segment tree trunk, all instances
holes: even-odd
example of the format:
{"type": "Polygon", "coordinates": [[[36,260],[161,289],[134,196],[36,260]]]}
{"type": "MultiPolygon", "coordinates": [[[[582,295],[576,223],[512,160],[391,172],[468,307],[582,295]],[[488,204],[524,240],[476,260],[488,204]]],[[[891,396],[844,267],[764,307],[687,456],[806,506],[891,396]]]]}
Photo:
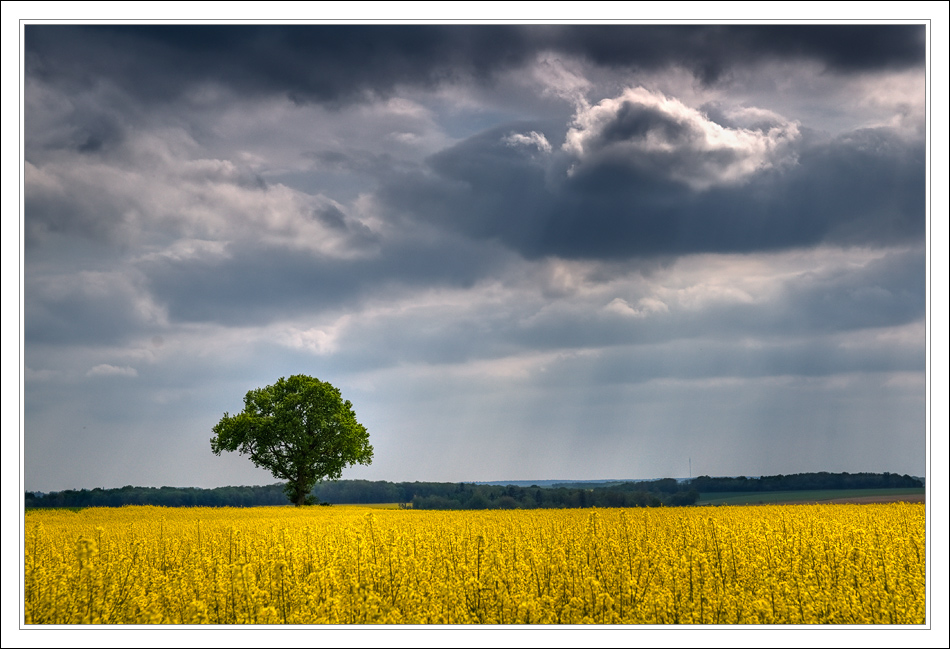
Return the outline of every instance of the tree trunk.
{"type": "Polygon", "coordinates": [[[294,485],[294,490],[295,494],[294,503],[297,507],[303,506],[306,504],[306,500],[308,493],[308,491],[305,486],[298,483],[294,485]]]}

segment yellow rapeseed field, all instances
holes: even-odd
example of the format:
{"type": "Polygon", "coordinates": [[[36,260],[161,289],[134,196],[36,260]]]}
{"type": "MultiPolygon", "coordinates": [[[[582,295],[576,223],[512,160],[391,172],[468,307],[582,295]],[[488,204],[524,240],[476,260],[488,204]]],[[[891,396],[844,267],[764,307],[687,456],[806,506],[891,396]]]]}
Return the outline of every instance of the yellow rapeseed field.
{"type": "Polygon", "coordinates": [[[783,505],[750,507],[480,511],[422,511],[352,507],[192,508],[134,507],[28,511],[25,515],[25,623],[30,624],[653,624],[925,624],[925,512],[923,504],[870,505],[783,505]]]}

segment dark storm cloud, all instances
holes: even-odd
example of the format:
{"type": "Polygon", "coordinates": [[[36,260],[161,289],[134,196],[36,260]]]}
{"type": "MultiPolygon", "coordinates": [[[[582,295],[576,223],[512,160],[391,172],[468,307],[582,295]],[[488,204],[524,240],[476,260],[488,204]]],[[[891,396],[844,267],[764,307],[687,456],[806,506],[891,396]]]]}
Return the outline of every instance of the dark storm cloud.
{"type": "Polygon", "coordinates": [[[359,277],[351,264],[317,259],[305,252],[294,252],[281,248],[249,248],[229,245],[228,256],[223,258],[182,260],[159,258],[141,262],[140,267],[147,278],[147,285],[157,301],[166,307],[171,321],[198,322],[210,321],[238,325],[271,321],[276,314],[285,315],[331,308],[355,297],[359,277]]]}
{"type": "Polygon", "coordinates": [[[83,26],[29,25],[25,28],[28,72],[46,80],[82,87],[96,83],[98,74],[147,99],[172,99],[195,85],[210,81],[224,84],[239,92],[287,94],[296,101],[329,101],[358,98],[364,90],[386,94],[398,83],[433,83],[462,73],[482,77],[494,69],[520,63],[533,48],[524,42],[531,34],[521,29],[492,26],[431,27],[414,25],[389,26],[301,25],[266,26],[256,25],[204,26],[195,25],[83,26]],[[133,50],[136,56],[118,56],[133,50]]]}
{"type": "Polygon", "coordinates": [[[507,243],[525,241],[538,234],[539,216],[553,210],[555,197],[546,185],[546,168],[527,147],[512,147],[504,141],[508,135],[539,127],[533,124],[513,124],[489,130],[437,154],[429,160],[433,174],[411,173],[392,178],[380,191],[381,202],[385,205],[402,209],[412,217],[421,217],[449,229],[484,238],[496,238],[507,243]]]}
{"type": "Polygon", "coordinates": [[[776,237],[789,236],[788,230],[800,222],[804,229],[823,237],[830,242],[846,245],[878,245],[921,240],[925,234],[926,200],[926,169],[925,148],[921,142],[906,140],[889,130],[882,128],[860,130],[840,136],[831,142],[802,150],[798,164],[788,176],[788,180],[777,187],[781,192],[771,204],[769,213],[777,216],[779,229],[785,226],[786,232],[775,232],[776,237]]]}
{"type": "MultiPolygon", "coordinates": [[[[142,154],[121,148],[109,154],[100,150],[65,154],[46,164],[37,166],[27,161],[25,172],[24,219],[24,241],[27,249],[32,249],[52,235],[75,236],[94,241],[126,247],[141,231],[144,212],[165,219],[164,227],[171,229],[173,223],[186,217],[180,207],[169,208],[181,191],[193,199],[205,192],[240,190],[246,195],[266,192],[267,184],[260,176],[234,165],[213,160],[161,160],[167,151],[153,150],[142,154]]],[[[356,224],[346,222],[345,226],[355,239],[367,242],[372,238],[356,224]]]]}
{"type": "Polygon", "coordinates": [[[336,150],[324,150],[322,151],[304,153],[304,157],[312,159],[316,168],[322,170],[331,170],[339,172],[351,172],[373,176],[384,176],[396,165],[407,166],[408,162],[395,159],[391,154],[385,153],[379,154],[363,150],[355,150],[347,152],[336,150]]]}
{"type": "Polygon", "coordinates": [[[26,25],[27,73],[75,88],[86,87],[106,78],[132,93],[151,100],[174,98],[195,85],[210,81],[224,84],[239,92],[287,94],[297,101],[332,102],[359,98],[364,91],[387,94],[399,83],[428,84],[465,77],[488,79],[493,72],[518,66],[543,51],[564,52],[603,66],[648,69],[680,64],[708,82],[714,82],[731,66],[783,58],[817,61],[830,71],[847,72],[911,67],[923,63],[925,29],[920,25],[588,25],[584,26],[512,25],[26,25]]]}
{"type": "Polygon", "coordinates": [[[114,120],[109,119],[105,116],[97,115],[90,119],[73,133],[77,139],[76,150],[80,153],[97,153],[109,148],[121,141],[124,133],[121,125],[114,120]]]}
{"type": "Polygon", "coordinates": [[[900,68],[923,64],[926,31],[922,25],[746,25],[668,26],[600,27],[581,27],[571,31],[576,51],[582,52],[598,63],[606,65],[637,65],[647,67],[659,66],[672,62],[685,66],[707,82],[714,82],[730,67],[756,61],[791,58],[817,61],[830,71],[847,72],[887,68],[900,68]]]}
{"type": "Polygon", "coordinates": [[[548,349],[658,344],[676,340],[726,340],[753,337],[762,340],[783,340],[906,325],[923,320],[926,305],[923,273],[924,253],[920,249],[907,252],[891,253],[860,268],[810,274],[788,281],[774,297],[741,304],[731,301],[712,303],[698,311],[671,306],[671,311],[640,320],[618,315],[608,316],[588,310],[579,310],[536,319],[528,326],[513,327],[501,334],[515,346],[548,349]]]}
{"type": "Polygon", "coordinates": [[[369,297],[389,298],[410,287],[470,286],[498,263],[501,255],[466,242],[445,238],[438,247],[411,241],[389,243],[384,254],[347,260],[321,257],[305,251],[265,245],[233,244],[228,246],[225,256],[203,259],[152,258],[137,264],[155,301],[167,308],[169,318],[175,322],[213,322],[235,326],[270,323],[276,319],[317,314],[345,306],[352,307],[369,297]]]}
{"type": "MultiPolygon", "coordinates": [[[[593,200],[602,205],[601,234],[614,220],[622,224],[636,250],[641,229],[653,240],[663,237],[659,252],[744,252],[827,243],[858,245],[887,245],[918,240],[925,232],[925,159],[922,145],[909,143],[896,134],[882,129],[868,130],[839,138],[830,143],[800,149],[797,164],[787,170],[766,170],[741,186],[713,188],[703,193],[681,189],[662,193],[655,191],[656,185],[636,174],[639,185],[629,192],[615,168],[593,169],[588,177],[579,177],[572,199],[576,210],[593,200]],[[636,217],[639,204],[655,213],[642,229],[636,217]],[[601,176],[620,181],[608,195],[601,176]]],[[[592,247],[600,244],[600,238],[576,219],[566,219],[569,226],[558,246],[570,245],[571,234],[583,230],[592,247]]],[[[605,244],[614,247],[623,245],[620,239],[605,244]]]]}
{"type": "Polygon", "coordinates": [[[96,191],[67,191],[77,189],[56,187],[50,191],[40,190],[30,183],[37,172],[28,168],[24,205],[24,243],[27,250],[52,233],[81,236],[100,241],[114,241],[125,219],[124,212],[132,205],[126,201],[96,191]]]}
{"type": "Polygon", "coordinates": [[[25,290],[29,296],[24,308],[24,337],[31,342],[59,344],[113,344],[125,342],[149,326],[148,315],[141,310],[137,286],[120,273],[106,273],[86,272],[65,276],[49,276],[36,279],[29,275],[25,282],[25,290]]]}
{"type": "Polygon", "coordinates": [[[926,358],[922,347],[902,348],[896,354],[884,346],[844,347],[838,341],[815,339],[806,341],[788,341],[746,346],[731,341],[703,340],[678,341],[674,343],[612,349],[609,355],[595,358],[576,357],[559,360],[556,372],[548,372],[544,381],[551,384],[567,383],[569,376],[588,376],[593,384],[637,383],[662,379],[683,379],[690,380],[736,378],[761,378],[782,376],[821,377],[857,372],[920,372],[924,370],[926,358]]]}
{"type": "MultiPolygon", "coordinates": [[[[583,163],[569,176],[566,171],[571,161],[561,152],[543,162],[527,148],[507,146],[505,134],[539,126],[518,124],[484,132],[430,158],[431,174],[405,176],[381,190],[384,202],[404,212],[474,236],[501,241],[530,258],[554,255],[570,258],[619,258],[634,255],[675,255],[704,252],[749,252],[827,243],[875,246],[918,240],[925,232],[925,151],[919,142],[910,142],[889,129],[866,129],[841,136],[829,142],[802,142],[795,150],[796,163],[755,172],[746,181],[697,190],[671,177],[671,172],[688,174],[718,154],[718,166],[728,166],[734,151],[692,153],[690,148],[647,158],[651,164],[640,164],[635,156],[604,155],[583,163]]],[[[639,117],[626,136],[654,126],[679,138],[685,137],[675,124],[656,115],[639,117]]]]}
{"type": "Polygon", "coordinates": [[[592,143],[596,146],[604,146],[616,141],[642,140],[651,134],[658,134],[665,142],[676,143],[694,139],[698,134],[691,132],[687,125],[671,119],[663,112],[653,109],[645,108],[629,102],[624,102],[616,113],[615,118],[609,125],[600,132],[598,140],[592,143]]]}
{"type": "Polygon", "coordinates": [[[921,320],[925,317],[926,297],[925,253],[921,247],[907,251],[889,253],[858,270],[841,269],[832,273],[816,273],[807,275],[799,281],[789,285],[771,323],[777,331],[787,328],[789,334],[800,332],[829,332],[864,328],[897,326],[921,320]]]}
{"type": "Polygon", "coordinates": [[[923,369],[923,341],[883,345],[859,341],[873,332],[922,323],[925,307],[922,248],[888,253],[857,267],[839,266],[786,279],[768,294],[744,301],[714,297],[698,308],[674,295],[666,297],[669,304],[637,317],[628,309],[611,307],[612,294],[566,299],[553,305],[533,292],[510,294],[503,309],[494,304],[481,308],[477,297],[467,306],[426,304],[389,313],[379,318],[356,318],[337,341],[334,365],[353,371],[416,363],[434,366],[538,352],[558,354],[565,350],[601,350],[604,355],[586,356],[564,365],[562,375],[573,381],[606,365],[608,374],[635,356],[626,375],[644,380],[663,377],[706,378],[721,370],[724,376],[757,376],[767,374],[774,365],[776,374],[828,375],[840,371],[919,371],[923,369]],[[574,371],[572,362],[589,369],[574,371]],[[620,353],[626,361],[610,360],[620,353]]]}

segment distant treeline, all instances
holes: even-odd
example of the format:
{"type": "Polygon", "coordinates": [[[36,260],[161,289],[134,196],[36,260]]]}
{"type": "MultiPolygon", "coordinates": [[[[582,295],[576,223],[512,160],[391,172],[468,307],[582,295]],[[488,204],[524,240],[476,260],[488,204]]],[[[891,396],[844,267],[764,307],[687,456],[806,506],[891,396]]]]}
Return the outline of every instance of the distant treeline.
{"type": "Polygon", "coordinates": [[[25,493],[25,507],[118,507],[128,505],[151,505],[171,507],[205,506],[210,507],[245,507],[289,504],[281,483],[267,486],[244,486],[207,489],[190,487],[143,487],[125,486],[121,488],[104,489],[100,488],[62,491],[45,494],[25,493]]]}
{"type": "Polygon", "coordinates": [[[320,485],[313,490],[316,497],[327,503],[368,503],[391,502],[410,503],[413,509],[501,509],[613,507],[681,506],[695,504],[700,494],[688,487],[664,491],[654,488],[654,482],[629,483],[609,488],[572,488],[558,487],[482,485],[469,483],[397,483],[354,481],[340,481],[320,485]]]}
{"type": "MultiPolygon", "coordinates": [[[[695,504],[702,493],[831,489],[894,488],[924,487],[920,480],[906,475],[861,473],[854,474],[822,472],[752,478],[740,477],[718,478],[701,476],[686,482],[670,478],[646,481],[594,484],[563,483],[552,487],[483,485],[468,483],[409,482],[395,483],[385,481],[341,480],[317,485],[311,494],[320,502],[327,504],[355,504],[400,503],[416,509],[491,509],[682,506],[695,504]]],[[[126,505],[245,507],[288,504],[282,483],[265,486],[220,487],[212,489],[168,487],[124,487],[115,489],[69,490],[45,494],[25,493],[25,507],[114,507],[126,505]]]]}
{"type": "MultiPolygon", "coordinates": [[[[655,488],[655,483],[643,483],[645,489],[631,489],[631,482],[612,488],[552,488],[421,482],[397,483],[382,481],[343,480],[316,485],[312,493],[319,502],[326,504],[356,504],[401,503],[416,509],[504,509],[527,508],[630,507],[694,504],[700,495],[694,491],[661,492],[655,488]]],[[[30,508],[49,508],[116,507],[126,505],[244,507],[288,504],[282,483],[265,486],[224,487],[212,489],[165,487],[160,488],[127,486],[116,489],[69,490],[45,494],[25,493],[25,507],[30,508]]]]}
{"type": "Polygon", "coordinates": [[[736,477],[718,477],[700,476],[690,481],[690,486],[701,493],[810,490],[843,489],[900,488],[923,488],[923,484],[919,479],[906,475],[887,473],[838,473],[819,472],[787,475],[764,476],[758,478],[736,477]]]}

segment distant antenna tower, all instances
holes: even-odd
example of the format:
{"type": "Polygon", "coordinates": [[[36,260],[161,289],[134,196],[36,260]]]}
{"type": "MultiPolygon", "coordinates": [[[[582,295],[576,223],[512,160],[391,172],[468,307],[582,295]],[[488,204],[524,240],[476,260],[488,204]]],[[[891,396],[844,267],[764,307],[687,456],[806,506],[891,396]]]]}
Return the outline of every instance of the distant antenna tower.
{"type": "Polygon", "coordinates": [[[691,457],[689,457],[689,479],[691,482],[691,457]]]}

